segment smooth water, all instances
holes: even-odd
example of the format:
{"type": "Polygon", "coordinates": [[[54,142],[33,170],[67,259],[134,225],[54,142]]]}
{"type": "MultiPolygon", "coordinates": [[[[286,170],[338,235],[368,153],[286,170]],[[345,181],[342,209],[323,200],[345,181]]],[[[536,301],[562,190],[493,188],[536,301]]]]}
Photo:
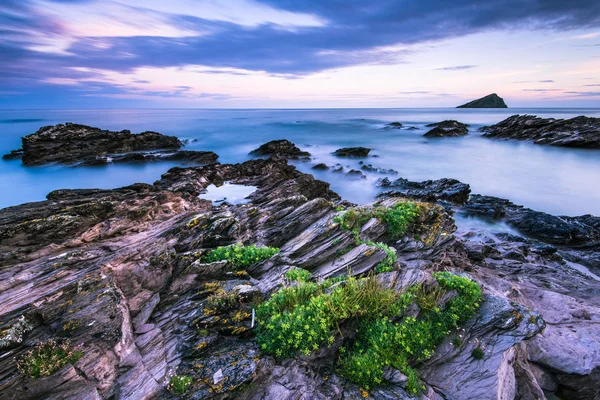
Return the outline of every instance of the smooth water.
{"type": "Polygon", "coordinates": [[[199,195],[199,198],[212,201],[214,203],[222,203],[226,202],[230,204],[245,204],[250,202],[249,196],[258,189],[257,187],[228,183],[230,182],[225,182],[220,186],[216,186],[211,184],[206,188],[206,192],[199,195]]]}
{"type": "MultiPolygon", "coordinates": [[[[49,110],[0,110],[0,154],[20,147],[20,137],[36,131],[39,127],[68,121],[113,130],[129,129],[133,132],[152,130],[186,139],[199,139],[185,147],[194,150],[211,150],[219,154],[221,163],[241,162],[250,158],[248,152],[269,140],[287,138],[314,155],[314,161],[296,163],[299,169],[331,183],[333,189],[346,199],[358,203],[370,202],[377,193],[376,180],[386,175],[368,173],[368,179],[349,179],[338,173],[311,170],[312,165],[321,162],[359,168],[358,160],[339,159],[330,154],[339,147],[362,146],[373,148],[372,156],[364,161],[376,167],[396,169],[401,177],[417,180],[451,177],[470,184],[473,192],[507,198],[518,204],[555,214],[576,215],[590,213],[600,216],[600,150],[569,149],[535,145],[526,142],[486,139],[476,130],[481,126],[496,123],[513,114],[524,113],[548,117],[565,118],[581,115],[600,117],[600,109],[362,109],[242,110],[186,109],[90,110],[59,111],[49,110]],[[452,118],[471,125],[470,135],[458,138],[424,138],[425,124],[452,118]],[[407,126],[417,126],[419,130],[383,130],[384,124],[397,120],[407,126]]],[[[153,182],[177,162],[166,162],[96,167],[66,167],[62,166],[24,167],[16,161],[0,161],[0,208],[30,201],[43,200],[49,191],[61,188],[114,188],[138,182],[153,182]]]]}

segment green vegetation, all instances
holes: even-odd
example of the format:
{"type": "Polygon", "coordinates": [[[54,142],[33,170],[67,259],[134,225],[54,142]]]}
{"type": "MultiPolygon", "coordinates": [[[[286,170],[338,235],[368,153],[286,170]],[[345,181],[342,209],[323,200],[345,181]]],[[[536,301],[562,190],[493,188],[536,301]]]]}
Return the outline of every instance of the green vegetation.
{"type": "Polygon", "coordinates": [[[356,337],[350,345],[340,349],[339,369],[341,374],[351,381],[367,389],[383,382],[383,370],[385,366],[391,366],[399,370],[409,378],[407,388],[413,394],[422,389],[417,375],[411,363],[431,358],[435,348],[450,331],[472,316],[479,306],[482,294],[478,284],[468,279],[445,272],[433,274],[435,282],[412,286],[402,293],[381,286],[373,274],[364,279],[350,278],[334,286],[331,280],[320,283],[300,282],[296,286],[283,288],[257,309],[257,340],[263,352],[273,354],[278,358],[287,358],[302,354],[307,355],[326,344],[330,345],[334,342],[336,333],[341,333],[339,325],[351,319],[358,319],[359,327],[356,337]],[[418,316],[406,315],[406,311],[412,303],[419,307],[418,316]],[[439,303],[445,294],[454,289],[458,294],[443,304],[439,303]]]}
{"type": "Polygon", "coordinates": [[[178,376],[180,375],[171,375],[168,386],[168,390],[175,394],[180,395],[184,394],[191,385],[193,381],[192,377],[184,375],[178,376]]]}
{"type": "Polygon", "coordinates": [[[484,358],[485,354],[484,350],[481,347],[477,347],[473,349],[471,353],[472,357],[476,360],[480,360],[484,358]]]}
{"type": "Polygon", "coordinates": [[[279,253],[279,249],[270,247],[257,247],[256,245],[244,246],[238,243],[237,245],[222,246],[212,250],[201,257],[202,261],[207,263],[226,260],[231,262],[231,263],[236,270],[242,270],[260,261],[266,260],[279,253]]]}
{"type": "Polygon", "coordinates": [[[32,350],[27,352],[25,356],[18,361],[17,368],[20,373],[35,379],[46,376],[50,376],[68,364],[74,364],[82,357],[83,352],[72,347],[68,341],[57,342],[54,338],[36,345],[32,350]]]}
{"type": "Polygon", "coordinates": [[[308,282],[312,279],[312,274],[308,271],[304,269],[300,268],[296,268],[286,272],[285,275],[286,279],[292,282],[296,281],[299,282],[308,282]]]}
{"type": "Polygon", "coordinates": [[[384,250],[387,254],[386,258],[375,267],[376,273],[391,272],[394,268],[395,263],[396,265],[397,259],[396,253],[394,250],[384,243],[379,242],[375,243],[371,242],[365,242],[370,246],[372,246],[384,250]]]}
{"type": "Polygon", "coordinates": [[[376,218],[382,220],[387,225],[388,231],[393,240],[401,237],[405,234],[410,225],[418,219],[420,212],[419,207],[413,202],[400,202],[392,207],[377,206],[372,208],[355,208],[347,211],[335,218],[334,222],[339,223],[342,229],[349,230],[358,235],[361,227],[372,218],[376,218]]]}

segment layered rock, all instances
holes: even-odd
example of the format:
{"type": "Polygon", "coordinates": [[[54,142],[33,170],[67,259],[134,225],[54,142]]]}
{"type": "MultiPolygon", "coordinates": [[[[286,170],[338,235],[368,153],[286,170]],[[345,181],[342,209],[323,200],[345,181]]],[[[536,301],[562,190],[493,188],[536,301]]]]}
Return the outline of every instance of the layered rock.
{"type": "Polygon", "coordinates": [[[411,182],[404,178],[400,178],[394,181],[385,178],[379,182],[379,186],[390,189],[380,194],[379,197],[406,197],[425,201],[434,202],[442,200],[458,203],[465,203],[469,198],[470,191],[470,186],[454,179],[445,178],[437,180],[431,180],[420,182],[411,182]]]}
{"type": "MultiPolygon", "coordinates": [[[[430,359],[414,365],[423,382],[422,399],[466,399],[540,398],[543,389],[570,399],[597,398],[600,357],[598,338],[600,278],[582,264],[595,249],[587,239],[569,240],[561,247],[507,234],[457,230],[449,211],[430,203],[417,203],[423,210],[418,221],[399,237],[392,237],[384,220],[373,217],[351,232],[338,222],[344,212],[365,212],[382,207],[392,208],[406,199],[393,196],[359,208],[342,201],[326,184],[296,170],[284,160],[271,158],[230,165],[215,164],[203,167],[173,168],[152,185],[139,184],[113,190],[62,190],[49,193],[48,200],[0,210],[0,347],[0,398],[136,399],[145,398],[171,399],[177,396],[167,390],[169,374],[188,375],[193,381],[183,398],[296,399],[415,398],[406,392],[406,377],[392,367],[385,370],[386,383],[366,393],[339,375],[333,366],[343,344],[339,338],[315,354],[279,362],[261,352],[254,338],[252,312],[257,303],[283,286],[282,274],[293,268],[304,268],[320,279],[351,273],[360,277],[373,271],[389,254],[374,242],[389,244],[397,258],[392,271],[376,275],[381,284],[401,292],[414,283],[428,281],[434,271],[450,271],[476,279],[485,290],[484,300],[477,314],[459,331],[452,331],[430,359]],[[37,342],[60,336],[82,345],[83,358],[48,377],[33,380],[18,373],[14,364],[37,342]],[[205,263],[203,257],[211,248],[238,242],[279,247],[279,254],[248,267],[246,271],[235,270],[229,261],[205,263]],[[207,186],[224,182],[258,187],[248,204],[216,205],[197,197],[207,186]],[[224,293],[233,296],[236,302],[216,310],[210,307],[209,297],[224,293]],[[471,351],[482,342],[486,349],[482,360],[474,360],[471,351]]],[[[459,205],[468,194],[468,185],[441,180],[397,190],[432,200],[456,200],[459,205]]],[[[570,221],[597,229],[594,216],[570,221]]],[[[471,196],[463,210],[476,210],[477,196],[471,196]]],[[[510,214],[512,205],[502,202],[503,217],[510,214]]],[[[339,329],[352,329],[352,321],[342,321],[339,329]]],[[[483,209],[497,210],[489,204],[483,209]]]]}
{"type": "MultiPolygon", "coordinates": [[[[21,158],[24,165],[41,165],[50,163],[71,164],[87,163],[92,164],[99,164],[108,162],[112,159],[126,161],[128,156],[138,161],[145,159],[157,159],[172,156],[173,150],[179,150],[182,146],[182,142],[174,136],[166,136],[159,133],[150,131],[134,134],[127,130],[115,132],[78,124],[67,123],[53,126],[47,126],[40,128],[37,132],[22,138],[23,145],[21,158]],[[164,157],[155,152],[147,155],[136,155],[132,153],[151,150],[171,150],[164,157]]],[[[179,159],[198,158],[197,151],[178,154],[179,159]]],[[[2,158],[17,158],[21,151],[14,151],[2,158]]]]}
{"type": "Polygon", "coordinates": [[[514,115],[496,124],[480,128],[484,137],[506,139],[511,139],[531,141],[536,144],[569,147],[592,148],[600,148],[600,118],[596,118],[581,116],[569,119],[542,118],[531,115],[514,115]]]}
{"type": "Polygon", "coordinates": [[[425,126],[434,128],[430,130],[423,135],[426,137],[452,137],[463,136],[468,134],[468,129],[469,125],[461,123],[455,120],[447,120],[437,123],[432,123],[425,126]]]}
{"type": "Polygon", "coordinates": [[[458,108],[507,108],[507,106],[503,99],[495,93],[491,93],[493,94],[488,95],[476,100],[467,103],[457,107],[458,108]]]}

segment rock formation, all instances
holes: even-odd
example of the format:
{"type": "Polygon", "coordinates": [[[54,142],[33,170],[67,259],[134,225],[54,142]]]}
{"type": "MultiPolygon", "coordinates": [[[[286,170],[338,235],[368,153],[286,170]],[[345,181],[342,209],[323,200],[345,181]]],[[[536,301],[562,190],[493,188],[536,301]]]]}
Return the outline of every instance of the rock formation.
{"type": "Polygon", "coordinates": [[[302,158],[310,156],[310,153],[301,150],[293,143],[287,140],[283,139],[284,140],[274,140],[269,142],[262,145],[258,148],[250,152],[250,155],[259,156],[273,156],[281,158],[290,159],[295,159],[302,158]]]}
{"type": "MultiPolygon", "coordinates": [[[[325,183],[300,172],[281,159],[270,158],[229,165],[214,164],[203,167],[172,168],[153,184],[138,184],[114,190],[59,190],[50,193],[45,201],[0,209],[0,399],[274,399],[442,399],[538,399],[546,393],[574,400],[593,399],[600,395],[600,280],[599,223],[597,217],[556,217],[528,210],[501,199],[470,196],[468,186],[451,179],[416,183],[400,180],[386,185],[395,189],[373,204],[358,207],[340,199],[325,183]],[[483,289],[483,301],[473,317],[458,330],[452,330],[430,356],[410,364],[417,372],[421,387],[418,395],[408,394],[408,378],[392,366],[385,366],[384,383],[365,390],[340,375],[335,365],[353,337],[342,340],[342,332],[356,332],[356,319],[343,320],[331,342],[310,354],[280,361],[265,353],[257,343],[254,309],[286,284],[285,274],[293,268],[305,268],[316,282],[350,273],[360,277],[377,271],[383,261],[389,269],[376,275],[377,283],[399,293],[420,282],[426,295],[434,271],[447,271],[476,280],[483,289]],[[82,357],[47,376],[33,379],[19,372],[16,366],[33,346],[49,339],[67,339],[80,350],[82,357]],[[279,253],[250,263],[243,269],[234,268],[235,258],[208,262],[206,257],[216,248],[237,243],[279,247],[279,253]],[[258,187],[248,204],[217,205],[197,197],[207,186],[224,182],[258,187]],[[531,238],[502,233],[456,229],[450,208],[458,212],[505,220],[531,238]],[[400,236],[393,236],[391,226],[375,212],[401,206],[420,211],[418,218],[400,236]],[[178,396],[171,377],[190,377],[190,384],[178,396]],[[455,202],[445,208],[432,203],[408,202],[404,197],[455,202]]],[[[434,307],[443,307],[457,292],[453,290],[434,300],[434,307]]],[[[415,304],[408,312],[417,315],[427,308],[415,304]]]]}
{"type": "Polygon", "coordinates": [[[363,147],[354,147],[350,148],[341,148],[335,151],[333,154],[339,157],[355,157],[357,158],[362,157],[366,157],[370,154],[371,149],[363,147]]]}
{"type": "Polygon", "coordinates": [[[469,125],[461,123],[455,120],[446,120],[441,122],[425,125],[428,127],[434,127],[430,130],[423,136],[428,137],[452,137],[463,136],[468,134],[468,129],[469,125]]]}
{"type": "Polygon", "coordinates": [[[496,124],[480,128],[484,137],[506,139],[527,140],[537,144],[567,147],[594,148],[600,148],[600,118],[596,118],[581,116],[565,120],[550,118],[546,119],[531,115],[514,115],[496,124]]]}
{"type": "Polygon", "coordinates": [[[502,98],[495,93],[488,95],[476,100],[467,103],[457,107],[458,108],[507,108],[507,106],[502,98]]]}
{"type": "Polygon", "coordinates": [[[100,165],[115,162],[130,162],[168,160],[184,160],[203,164],[215,162],[218,157],[214,152],[182,151],[178,150],[184,145],[175,136],[166,136],[159,133],[150,131],[134,134],[127,130],[115,132],[77,124],[68,123],[52,126],[46,126],[41,128],[35,133],[22,137],[22,149],[13,151],[3,156],[3,159],[14,159],[21,158],[23,165],[29,166],[53,163],[85,165],[100,165]]]}

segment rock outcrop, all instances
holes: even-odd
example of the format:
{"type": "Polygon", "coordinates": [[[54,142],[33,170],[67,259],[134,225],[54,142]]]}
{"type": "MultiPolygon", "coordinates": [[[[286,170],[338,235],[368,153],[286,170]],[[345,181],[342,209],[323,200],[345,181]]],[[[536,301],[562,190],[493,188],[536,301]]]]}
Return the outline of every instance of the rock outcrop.
{"type": "Polygon", "coordinates": [[[425,126],[434,128],[430,130],[423,135],[426,137],[452,137],[463,136],[468,134],[468,129],[469,125],[461,123],[455,120],[447,120],[437,123],[432,123],[425,126]]]}
{"type": "Polygon", "coordinates": [[[484,137],[506,139],[526,140],[531,141],[536,144],[568,147],[591,148],[600,148],[600,118],[596,118],[581,116],[569,119],[556,119],[550,118],[546,119],[531,115],[514,115],[496,124],[480,128],[484,137]]]}
{"type": "MultiPolygon", "coordinates": [[[[61,190],[50,193],[45,201],[0,209],[0,399],[173,399],[179,397],[167,388],[171,375],[192,377],[183,399],[353,399],[366,397],[378,399],[480,399],[539,398],[545,393],[576,400],[597,398],[600,393],[600,299],[597,217],[535,216],[507,201],[483,199],[475,195],[463,205],[470,187],[453,180],[422,182],[397,181],[397,193],[360,208],[341,200],[327,184],[297,170],[283,159],[269,158],[233,164],[171,169],[153,184],[138,184],[114,190],[61,190]],[[285,285],[284,274],[292,268],[305,268],[317,280],[351,274],[361,277],[374,272],[389,256],[395,255],[389,271],[376,274],[379,284],[399,292],[414,284],[429,282],[434,271],[449,271],[476,280],[485,291],[480,309],[460,330],[453,330],[428,359],[413,363],[423,387],[418,396],[407,393],[407,376],[387,365],[384,384],[364,390],[340,376],[335,366],[345,344],[337,333],[331,343],[313,354],[279,361],[263,353],[256,340],[253,314],[257,304],[285,285]],[[509,220],[521,229],[539,220],[548,221],[536,240],[508,234],[457,228],[448,209],[431,203],[419,203],[419,220],[396,238],[383,219],[368,217],[350,231],[339,221],[342,215],[366,215],[382,207],[390,209],[407,200],[400,196],[453,202],[456,211],[509,220]],[[32,379],[18,372],[16,365],[34,345],[51,338],[67,339],[80,346],[82,358],[46,377],[32,379]],[[207,262],[204,256],[215,247],[237,243],[279,247],[279,253],[239,271],[230,260],[207,262]],[[211,184],[226,182],[257,187],[248,204],[214,204],[197,196],[211,184]],[[571,227],[570,231],[551,218],[557,218],[571,227]],[[482,351],[479,358],[473,358],[475,348],[482,351]],[[218,304],[217,298],[234,299],[218,304]]],[[[355,320],[341,321],[339,330],[356,331],[355,320]]]]}
{"type": "Polygon", "coordinates": [[[476,100],[467,103],[457,107],[458,108],[507,108],[507,106],[503,99],[495,93],[491,93],[493,94],[488,95],[476,100]]]}
{"type": "Polygon", "coordinates": [[[363,147],[353,147],[351,148],[341,148],[335,151],[333,154],[339,157],[350,157],[359,158],[366,157],[370,154],[371,149],[363,147]]]}
{"type": "Polygon", "coordinates": [[[441,200],[448,201],[455,203],[464,203],[469,199],[469,195],[471,191],[470,186],[454,179],[445,178],[437,180],[431,180],[420,182],[412,182],[402,178],[392,181],[387,178],[385,178],[379,182],[379,186],[390,190],[381,193],[378,197],[403,197],[416,199],[431,202],[436,202],[441,200]]]}
{"type": "Polygon", "coordinates": [[[301,150],[293,143],[285,139],[280,140],[274,140],[269,142],[262,145],[256,149],[250,152],[250,155],[259,156],[272,156],[287,159],[295,159],[309,157],[310,153],[301,150]]]}
{"type": "Polygon", "coordinates": [[[183,159],[198,162],[213,162],[217,159],[215,153],[189,151],[177,152],[182,146],[182,142],[174,136],[166,136],[159,133],[150,131],[134,134],[127,130],[115,132],[78,124],[67,123],[53,126],[47,126],[40,128],[37,132],[22,138],[22,150],[16,150],[4,156],[5,159],[20,158],[25,166],[40,165],[52,163],[67,164],[86,164],[90,165],[105,164],[110,162],[145,161],[168,159],[183,159]],[[164,153],[155,150],[166,150],[164,153]]]}

